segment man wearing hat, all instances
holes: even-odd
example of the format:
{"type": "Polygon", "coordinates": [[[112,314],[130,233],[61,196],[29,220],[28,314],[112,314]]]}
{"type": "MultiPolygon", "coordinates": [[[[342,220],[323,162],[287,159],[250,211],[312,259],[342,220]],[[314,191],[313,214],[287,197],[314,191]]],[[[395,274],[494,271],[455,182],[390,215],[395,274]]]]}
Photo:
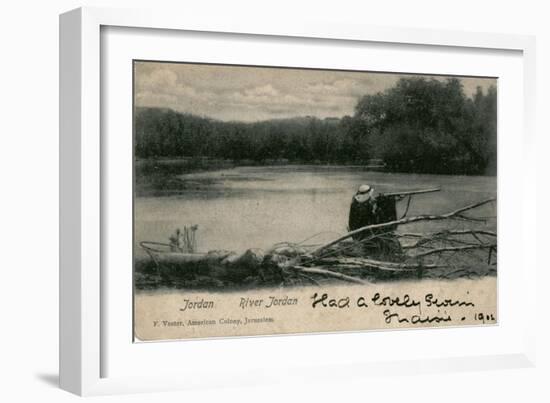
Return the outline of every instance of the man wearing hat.
{"type": "MultiPolygon", "coordinates": [[[[363,183],[358,189],[352,200],[350,209],[348,226],[350,231],[374,224],[395,221],[397,218],[396,205],[396,201],[402,198],[398,196],[386,196],[381,194],[376,197],[373,196],[374,190],[371,186],[363,183]]],[[[401,246],[399,241],[393,234],[398,225],[392,225],[379,229],[364,231],[353,236],[354,240],[362,241],[363,251],[369,254],[373,253],[380,254],[390,254],[394,255],[402,252],[401,246]]]]}
{"type": "MultiPolygon", "coordinates": [[[[353,197],[350,209],[348,225],[350,231],[369,225],[376,223],[375,208],[375,202],[373,196],[374,189],[369,184],[363,184],[358,189],[356,193],[353,197]]],[[[360,240],[372,234],[364,233],[357,234],[352,237],[356,240],[360,240]]]]}

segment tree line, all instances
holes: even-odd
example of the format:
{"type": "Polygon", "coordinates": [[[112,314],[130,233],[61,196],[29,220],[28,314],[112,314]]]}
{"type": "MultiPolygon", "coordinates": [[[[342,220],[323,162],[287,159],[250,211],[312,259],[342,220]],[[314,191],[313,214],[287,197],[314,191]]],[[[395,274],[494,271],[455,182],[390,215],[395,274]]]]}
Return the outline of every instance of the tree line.
{"type": "Polygon", "coordinates": [[[154,158],[207,157],[240,161],[247,160],[259,164],[275,160],[285,160],[293,163],[366,164],[372,158],[380,158],[390,171],[456,174],[496,174],[496,88],[490,87],[485,93],[479,88],[472,98],[466,97],[459,79],[436,80],[420,78],[401,78],[395,86],[375,95],[367,95],[358,100],[353,116],[334,118],[301,117],[253,122],[227,122],[161,108],[135,108],[135,154],[137,158],[154,158]]]}

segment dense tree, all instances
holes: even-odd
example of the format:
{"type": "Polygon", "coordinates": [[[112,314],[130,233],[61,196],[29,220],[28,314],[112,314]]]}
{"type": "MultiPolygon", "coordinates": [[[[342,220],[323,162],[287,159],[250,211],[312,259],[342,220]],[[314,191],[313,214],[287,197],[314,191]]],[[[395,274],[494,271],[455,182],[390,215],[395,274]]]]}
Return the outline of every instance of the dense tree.
{"type": "Polygon", "coordinates": [[[466,98],[459,79],[442,80],[418,78],[400,79],[395,86],[382,93],[363,97],[357,104],[355,118],[364,122],[365,128],[362,134],[369,137],[375,154],[383,159],[390,170],[412,172],[466,174],[495,174],[496,162],[496,89],[492,86],[486,95],[479,88],[473,99],[466,98]]]}
{"type": "MultiPolygon", "coordinates": [[[[136,156],[140,158],[178,157],[191,157],[195,156],[242,160],[246,159],[260,162],[267,160],[285,159],[296,162],[354,162],[343,150],[347,128],[336,118],[322,119],[309,117],[264,121],[251,123],[218,121],[187,114],[178,113],[168,109],[152,108],[137,108],[135,118],[136,156]]],[[[348,140],[347,148],[351,148],[348,140]]]]}
{"type": "Polygon", "coordinates": [[[389,170],[407,172],[465,174],[496,174],[496,88],[490,87],[486,94],[479,88],[472,98],[466,97],[459,79],[436,80],[420,78],[399,79],[395,86],[381,93],[365,96],[359,99],[353,116],[321,119],[313,117],[302,117],[246,123],[242,122],[225,122],[159,108],[137,108],[135,116],[135,153],[138,158],[181,157],[207,157],[260,163],[272,160],[287,160],[294,163],[329,163],[366,164],[371,157],[381,158],[389,170]]]}

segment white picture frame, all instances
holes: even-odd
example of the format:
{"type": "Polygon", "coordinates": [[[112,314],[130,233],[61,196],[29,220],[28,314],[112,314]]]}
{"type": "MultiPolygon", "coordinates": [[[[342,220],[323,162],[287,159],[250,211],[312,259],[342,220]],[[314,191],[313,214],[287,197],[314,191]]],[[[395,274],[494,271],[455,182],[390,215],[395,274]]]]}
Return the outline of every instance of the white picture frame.
{"type": "MultiPolygon", "coordinates": [[[[216,20],[152,10],[115,10],[99,8],[81,8],[61,15],[60,20],[60,383],[62,388],[80,395],[108,394],[262,383],[275,379],[290,382],[297,374],[302,379],[336,379],[325,371],[308,371],[316,366],[328,371],[338,369],[338,378],[386,373],[393,374],[533,366],[535,322],[529,319],[535,312],[536,266],[530,244],[524,241],[515,258],[521,264],[522,280],[517,282],[521,299],[516,309],[524,315],[524,322],[504,323],[515,336],[516,343],[491,354],[456,355],[440,353],[415,357],[391,358],[383,362],[364,360],[360,356],[341,362],[327,358],[326,362],[315,361],[307,353],[307,346],[316,343],[331,345],[345,338],[347,343],[360,343],[367,333],[356,333],[343,336],[328,335],[321,339],[314,335],[226,339],[222,341],[203,340],[190,342],[161,343],[163,353],[190,348],[212,355],[200,363],[198,354],[180,366],[179,376],[174,369],[155,375],[134,374],[122,367],[117,371],[106,370],[106,363],[114,348],[104,329],[112,301],[108,303],[102,271],[107,246],[102,235],[104,193],[110,172],[105,169],[105,143],[102,139],[102,93],[109,84],[102,81],[102,31],[107,27],[165,30],[225,35],[252,36],[258,41],[276,38],[339,41],[332,43],[375,43],[382,47],[393,45],[443,49],[469,49],[481,54],[494,51],[513,52],[521,59],[521,75],[513,77],[523,89],[523,97],[516,102],[522,105],[520,133],[503,140],[499,131],[499,154],[502,142],[522,145],[523,157],[528,156],[534,140],[535,40],[529,36],[399,28],[374,27],[304,20],[300,25],[281,25],[278,21],[237,19],[216,20]],[[247,373],[246,361],[229,366],[220,361],[239,358],[229,351],[248,351],[250,356],[259,355],[266,343],[275,354],[284,342],[295,352],[303,348],[306,352],[286,361],[264,361],[264,372],[247,373]],[[201,368],[195,377],[188,370],[193,366],[201,368]]],[[[520,235],[535,233],[532,203],[526,192],[515,192],[522,207],[519,229],[520,235]]],[[[535,162],[526,158],[515,177],[505,179],[525,188],[533,186],[535,162]]],[[[449,337],[463,337],[464,329],[413,331],[408,337],[435,337],[434,332],[448,332],[449,337]]],[[[131,344],[131,329],[116,331],[131,344]]],[[[499,177],[499,198],[506,185],[499,177]]],[[[254,370],[262,367],[261,361],[256,358],[254,370]]],[[[404,337],[402,332],[393,332],[395,338],[404,337]]],[[[502,234],[499,220],[499,240],[502,234]]]]}

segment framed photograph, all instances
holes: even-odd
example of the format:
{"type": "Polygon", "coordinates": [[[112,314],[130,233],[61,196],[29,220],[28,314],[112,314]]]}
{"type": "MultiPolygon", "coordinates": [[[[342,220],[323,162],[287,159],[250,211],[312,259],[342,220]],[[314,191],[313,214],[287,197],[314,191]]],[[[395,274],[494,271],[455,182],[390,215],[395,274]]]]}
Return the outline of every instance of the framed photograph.
{"type": "Polygon", "coordinates": [[[63,388],[78,394],[100,394],[262,383],[299,376],[312,379],[384,372],[392,373],[529,366],[533,363],[532,325],[527,319],[533,310],[536,266],[525,235],[530,232],[528,185],[533,162],[523,160],[532,134],[534,78],[534,39],[528,36],[380,28],[311,22],[283,28],[276,23],[233,21],[216,22],[161,13],[80,8],[60,16],[61,144],[60,382],[63,388]]]}

